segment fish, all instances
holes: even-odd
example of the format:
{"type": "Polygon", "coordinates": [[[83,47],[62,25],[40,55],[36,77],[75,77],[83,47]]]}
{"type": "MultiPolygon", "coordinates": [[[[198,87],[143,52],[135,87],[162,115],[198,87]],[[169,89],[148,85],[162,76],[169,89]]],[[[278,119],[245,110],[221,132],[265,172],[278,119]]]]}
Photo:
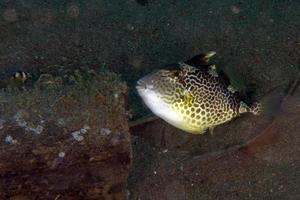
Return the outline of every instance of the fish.
{"type": "Polygon", "coordinates": [[[16,88],[23,89],[26,87],[31,85],[32,83],[32,76],[30,73],[19,70],[15,72],[7,77],[1,78],[0,81],[0,89],[11,88],[16,88]]]}
{"type": "Polygon", "coordinates": [[[10,78],[13,80],[15,80],[23,83],[29,79],[30,77],[31,79],[31,75],[29,73],[22,71],[18,70],[18,71],[14,73],[14,75],[10,78]]]}
{"type": "Polygon", "coordinates": [[[244,113],[251,113],[258,116],[262,110],[262,106],[260,102],[255,102],[249,105],[242,101],[238,92],[230,83],[230,81],[224,72],[218,73],[215,65],[209,63],[210,58],[216,54],[213,50],[205,54],[200,54],[185,62],[179,63],[175,65],[170,65],[163,69],[158,70],[141,78],[137,81],[136,90],[146,106],[157,116],[177,128],[189,133],[196,134],[201,134],[209,130],[213,133],[214,128],[219,125],[227,122],[239,116],[244,113]]]}

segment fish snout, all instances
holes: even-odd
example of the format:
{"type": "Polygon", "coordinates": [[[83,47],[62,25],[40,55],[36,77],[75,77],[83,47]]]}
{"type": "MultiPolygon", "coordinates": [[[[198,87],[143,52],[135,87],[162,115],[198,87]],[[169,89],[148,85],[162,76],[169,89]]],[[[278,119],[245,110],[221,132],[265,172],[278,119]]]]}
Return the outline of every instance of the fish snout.
{"type": "Polygon", "coordinates": [[[153,80],[152,82],[151,77],[145,76],[147,77],[144,77],[138,80],[137,83],[136,88],[139,90],[144,90],[153,89],[153,80]]]}
{"type": "Polygon", "coordinates": [[[141,79],[137,81],[136,89],[139,90],[143,90],[147,89],[147,85],[146,82],[141,79]]]}

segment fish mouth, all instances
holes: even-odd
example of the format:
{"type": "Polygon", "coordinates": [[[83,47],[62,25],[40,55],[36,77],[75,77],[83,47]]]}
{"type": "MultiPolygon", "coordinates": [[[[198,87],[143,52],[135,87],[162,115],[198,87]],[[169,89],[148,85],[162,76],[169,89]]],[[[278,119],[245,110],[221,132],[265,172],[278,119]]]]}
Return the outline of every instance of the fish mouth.
{"type": "Polygon", "coordinates": [[[141,93],[144,93],[147,89],[147,83],[143,80],[141,79],[137,81],[136,89],[141,96],[141,93]]]}
{"type": "Polygon", "coordinates": [[[136,88],[139,94],[146,93],[150,92],[155,91],[154,85],[150,83],[149,85],[149,82],[146,78],[146,80],[143,78],[137,81],[137,83],[136,88]]]}
{"type": "Polygon", "coordinates": [[[146,85],[145,82],[141,79],[140,78],[137,82],[137,86],[145,86],[146,85]]]}
{"type": "Polygon", "coordinates": [[[140,90],[151,91],[155,89],[154,86],[154,81],[157,77],[156,76],[156,72],[154,73],[152,73],[145,76],[141,78],[137,81],[136,89],[140,90]]]}

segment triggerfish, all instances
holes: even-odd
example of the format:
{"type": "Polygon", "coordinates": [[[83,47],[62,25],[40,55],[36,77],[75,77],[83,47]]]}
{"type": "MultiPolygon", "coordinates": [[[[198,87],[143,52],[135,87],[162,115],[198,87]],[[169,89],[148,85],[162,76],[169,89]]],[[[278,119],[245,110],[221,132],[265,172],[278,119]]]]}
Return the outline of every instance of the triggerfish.
{"type": "Polygon", "coordinates": [[[210,58],[216,52],[209,52],[206,54],[201,54],[183,63],[177,64],[175,68],[169,69],[162,69],[148,75],[138,80],[136,88],[140,96],[148,108],[156,115],[165,121],[174,126],[189,133],[198,134],[204,133],[208,129],[212,131],[214,127],[229,121],[243,113],[249,112],[258,115],[261,110],[261,104],[256,102],[249,105],[242,101],[237,91],[231,86],[229,81],[225,78],[224,73],[217,74],[216,66],[208,63],[210,58]]]}

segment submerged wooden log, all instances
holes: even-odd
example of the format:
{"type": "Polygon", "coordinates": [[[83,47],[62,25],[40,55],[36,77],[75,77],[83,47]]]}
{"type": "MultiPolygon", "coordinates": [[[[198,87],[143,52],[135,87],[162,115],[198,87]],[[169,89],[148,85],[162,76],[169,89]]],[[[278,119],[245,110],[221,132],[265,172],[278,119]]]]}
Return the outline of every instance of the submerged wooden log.
{"type": "Polygon", "coordinates": [[[68,74],[69,80],[49,74],[41,75],[39,80],[35,83],[33,88],[22,90],[7,89],[2,91],[0,95],[0,177],[0,199],[114,199],[127,199],[126,185],[128,173],[132,158],[130,140],[128,129],[126,113],[124,107],[124,100],[122,95],[125,87],[113,73],[97,73],[92,71],[82,75],[80,71],[75,77],[68,74]]]}

